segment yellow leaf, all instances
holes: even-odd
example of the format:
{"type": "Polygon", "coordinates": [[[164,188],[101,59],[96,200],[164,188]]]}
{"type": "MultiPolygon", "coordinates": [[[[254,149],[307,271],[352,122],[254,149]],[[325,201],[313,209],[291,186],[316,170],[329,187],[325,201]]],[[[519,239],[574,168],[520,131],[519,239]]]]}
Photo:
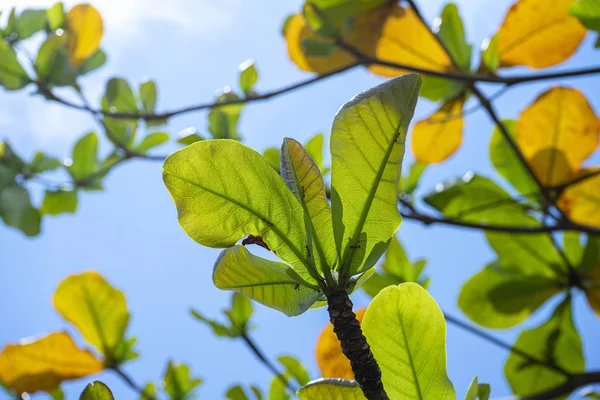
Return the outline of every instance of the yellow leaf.
{"type": "Polygon", "coordinates": [[[529,162],[534,173],[541,183],[547,186],[555,186],[572,180],[574,173],[569,164],[564,152],[556,148],[547,148],[537,152],[533,158],[529,162]]]}
{"type": "MultiPolygon", "coordinates": [[[[585,225],[600,227],[600,175],[596,175],[579,183],[569,186],[562,194],[559,200],[558,205],[561,210],[575,222],[585,225]]],[[[579,176],[587,175],[599,169],[597,168],[593,169],[585,169],[580,171],[579,176]]]]}
{"type": "Polygon", "coordinates": [[[88,4],[80,4],[73,7],[66,15],[68,39],[67,45],[72,65],[78,67],[90,56],[94,54],[98,49],[103,35],[103,23],[101,15],[94,7],[88,4]]]}
{"type": "Polygon", "coordinates": [[[101,275],[95,272],[88,272],[78,275],[72,275],[61,282],[54,295],[54,306],[65,319],[73,324],[79,329],[86,341],[94,346],[108,358],[112,355],[116,346],[122,341],[129,319],[129,314],[124,294],[110,285],[101,275]]]}
{"type": "Polygon", "coordinates": [[[23,340],[17,344],[8,344],[0,354],[0,381],[18,393],[42,391],[47,391],[58,387],[60,383],[66,380],[76,379],[99,372],[103,369],[103,363],[88,351],[78,348],[71,337],[65,332],[55,332],[41,338],[23,340]]]}
{"type": "Polygon", "coordinates": [[[444,104],[434,113],[427,118],[416,123],[413,129],[411,142],[412,144],[412,150],[417,160],[424,163],[438,163],[450,157],[459,147],[462,141],[462,134],[464,123],[462,116],[464,97],[460,97],[444,104]]]}
{"type": "MultiPolygon", "coordinates": [[[[354,375],[349,361],[343,353],[338,339],[333,330],[333,325],[329,324],[322,332],[318,340],[316,347],[316,358],[323,377],[330,378],[341,378],[353,380],[354,375]]],[[[361,323],[367,308],[356,311],[357,320],[361,323]]]]}
{"type": "Polygon", "coordinates": [[[573,0],[518,0],[509,10],[498,32],[498,47],[500,67],[507,67],[523,65],[538,69],[552,66],[560,63],[571,57],[585,37],[587,31],[579,22],[577,18],[570,15],[569,8],[573,0]]]}
{"type": "MultiPolygon", "coordinates": [[[[452,62],[429,28],[425,26],[410,8],[405,8],[391,4],[385,4],[357,17],[350,33],[344,40],[365,55],[379,58],[386,61],[407,64],[412,66],[440,70],[452,70],[452,62]]],[[[309,57],[304,54],[302,48],[302,41],[306,39],[317,40],[333,44],[333,40],[318,36],[311,30],[302,14],[297,14],[291,18],[286,26],[285,37],[288,47],[288,53],[293,62],[300,68],[306,71],[322,74],[338,69],[357,61],[348,51],[336,47],[330,55],[322,57],[309,57]]],[[[368,68],[375,74],[390,77],[394,77],[407,72],[396,68],[373,65],[368,68]]]]}
{"type": "MultiPolygon", "coordinates": [[[[452,70],[454,65],[448,55],[427,26],[423,24],[412,9],[398,6],[394,6],[384,23],[380,37],[377,43],[374,55],[378,58],[386,61],[400,63],[412,66],[441,71],[452,70]]],[[[408,72],[385,66],[374,65],[369,67],[372,72],[379,75],[390,77],[401,75],[408,72]]]]}
{"type": "Polygon", "coordinates": [[[543,93],[526,109],[521,113],[516,129],[516,140],[526,159],[531,160],[541,151],[550,148],[556,148],[562,151],[572,171],[578,171],[582,162],[590,156],[599,144],[600,121],[582,93],[576,89],[556,87],[543,93]]]}

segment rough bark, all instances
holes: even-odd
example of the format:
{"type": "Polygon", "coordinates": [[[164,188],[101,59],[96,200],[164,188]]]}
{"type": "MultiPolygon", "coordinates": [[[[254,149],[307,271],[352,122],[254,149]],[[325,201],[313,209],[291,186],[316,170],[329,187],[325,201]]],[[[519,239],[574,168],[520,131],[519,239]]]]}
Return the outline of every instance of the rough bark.
{"type": "Polygon", "coordinates": [[[343,353],[349,360],[356,379],[367,399],[372,400],[389,400],[382,383],[380,369],[362,332],[360,325],[353,310],[353,304],[345,291],[330,292],[327,297],[329,317],[335,332],[340,342],[343,353]]]}

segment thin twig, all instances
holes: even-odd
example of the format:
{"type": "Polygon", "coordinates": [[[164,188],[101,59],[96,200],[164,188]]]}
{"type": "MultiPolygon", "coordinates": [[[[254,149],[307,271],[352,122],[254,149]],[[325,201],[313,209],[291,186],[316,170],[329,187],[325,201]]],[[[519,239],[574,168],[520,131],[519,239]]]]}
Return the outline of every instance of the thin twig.
{"type": "Polygon", "coordinates": [[[158,400],[154,396],[146,392],[145,389],[140,386],[128,375],[120,368],[120,367],[116,366],[111,368],[115,373],[121,377],[128,386],[139,394],[143,398],[147,400],[158,400]]]}
{"type": "Polygon", "coordinates": [[[258,346],[248,335],[247,333],[240,335],[244,342],[261,363],[289,389],[292,393],[296,393],[298,389],[291,384],[290,379],[289,381],[266,356],[262,350],[258,346]]]}
{"type": "Polygon", "coordinates": [[[569,378],[573,376],[572,374],[560,367],[543,360],[541,360],[499,339],[476,327],[463,322],[456,318],[445,313],[444,314],[446,321],[485,340],[512,353],[517,354],[530,362],[553,370],[569,378]]]}

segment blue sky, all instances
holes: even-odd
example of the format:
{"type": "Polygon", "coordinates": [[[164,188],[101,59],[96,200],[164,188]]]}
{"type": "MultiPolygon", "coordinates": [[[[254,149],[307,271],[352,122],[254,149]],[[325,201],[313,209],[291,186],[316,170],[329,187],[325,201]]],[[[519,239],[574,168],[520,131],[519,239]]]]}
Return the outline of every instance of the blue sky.
{"type": "MultiPolygon", "coordinates": [[[[82,193],[77,214],[44,219],[42,236],[30,240],[17,232],[0,225],[0,346],[27,336],[63,329],[75,332],[52,308],[51,297],[58,283],[68,275],[92,269],[100,272],[115,286],[125,292],[132,315],[129,334],[139,337],[140,358],[124,367],[140,383],[160,378],[169,359],[190,364],[194,374],[206,380],[199,393],[201,398],[221,398],[231,383],[257,384],[268,389],[270,374],[251,356],[241,342],[220,340],[188,315],[190,306],[216,318],[228,303],[230,294],[215,289],[211,280],[212,266],[219,250],[205,248],[190,240],[178,225],[173,204],[161,180],[161,164],[136,160],[112,172],[105,181],[105,192],[82,193]]],[[[260,76],[256,91],[263,92],[309,77],[290,62],[279,30],[286,15],[299,10],[300,1],[176,0],[91,1],[103,13],[106,34],[102,44],[110,59],[105,68],[81,81],[88,97],[97,103],[107,78],[118,75],[137,85],[147,76],[158,81],[160,110],[211,100],[217,88],[237,84],[237,66],[249,57],[256,58],[260,76]]],[[[337,108],[353,95],[383,81],[365,70],[354,70],[302,90],[244,108],[240,128],[244,143],[258,150],[279,145],[286,135],[304,141],[319,131],[327,133],[337,108]]],[[[407,220],[398,233],[411,258],[429,258],[427,273],[432,277],[431,292],[444,310],[465,319],[456,306],[457,292],[464,281],[493,258],[481,233],[444,227],[425,227],[407,220]]],[[[30,156],[39,148],[60,157],[69,155],[73,141],[87,132],[100,130],[90,116],[28,95],[29,89],[19,94],[0,92],[0,137],[7,138],[20,153],[30,156]]],[[[319,376],[313,354],[315,342],[328,317],[322,308],[292,319],[256,304],[254,337],[272,358],[288,353],[302,359],[314,379],[319,376]]],[[[508,353],[450,325],[448,329],[448,370],[460,398],[474,375],[491,384],[494,399],[511,394],[501,372],[508,353]]],[[[462,175],[469,169],[496,178],[486,154],[492,127],[485,113],[479,112],[467,116],[463,146],[450,160],[425,172],[420,194],[432,190],[438,181],[462,175]]],[[[498,27],[511,1],[457,0],[471,42],[477,45],[498,27]]],[[[600,323],[582,299],[577,297],[575,319],[583,338],[588,369],[600,368],[600,342],[594,339],[600,323]]],[[[512,118],[551,84],[539,83],[516,88],[496,102],[502,118],[512,118]]],[[[592,49],[595,38],[589,35],[574,58],[557,68],[574,68],[598,63],[598,52],[592,49]]],[[[171,120],[167,129],[172,135],[191,125],[201,133],[207,130],[206,113],[196,113],[171,120]]],[[[597,78],[583,78],[563,82],[582,89],[594,108],[600,111],[600,84],[597,78]]],[[[521,327],[494,333],[512,343],[522,328],[539,323],[551,308],[545,306],[521,327]]],[[[53,0],[0,0],[0,9],[52,6],[53,0]]],[[[97,377],[108,383],[120,399],[135,396],[114,374],[106,373],[97,377]]],[[[445,3],[440,0],[420,0],[426,19],[433,21],[445,3]]],[[[75,398],[90,378],[63,385],[70,398],[75,398]]],[[[419,117],[431,112],[433,105],[424,99],[416,110],[419,117]]],[[[357,305],[367,305],[367,297],[356,293],[354,300],[357,305]]],[[[413,160],[408,153],[405,166],[413,160]]],[[[161,153],[175,150],[166,146],[161,153]]]]}

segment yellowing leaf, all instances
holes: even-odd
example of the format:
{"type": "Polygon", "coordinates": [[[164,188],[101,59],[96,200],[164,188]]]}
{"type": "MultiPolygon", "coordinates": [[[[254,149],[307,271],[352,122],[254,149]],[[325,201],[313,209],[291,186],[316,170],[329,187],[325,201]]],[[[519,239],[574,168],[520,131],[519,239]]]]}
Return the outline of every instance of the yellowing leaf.
{"type": "Polygon", "coordinates": [[[101,15],[94,7],[89,4],[79,4],[72,8],[66,15],[67,21],[67,25],[68,41],[67,45],[72,65],[78,67],[82,65],[83,61],[92,55],[98,50],[103,34],[103,23],[101,15]]]}
{"type": "MultiPolygon", "coordinates": [[[[411,66],[441,71],[454,69],[451,60],[443,48],[431,32],[430,28],[423,24],[411,8],[394,6],[383,25],[380,38],[377,42],[374,56],[382,60],[406,64],[411,66]]],[[[375,74],[391,77],[397,76],[407,72],[386,66],[374,65],[368,68],[375,74]]]]}
{"type": "MultiPolygon", "coordinates": [[[[354,379],[354,375],[349,361],[343,353],[338,339],[333,330],[333,325],[329,324],[322,332],[318,340],[316,347],[316,356],[318,365],[321,370],[323,377],[332,378],[354,379]]],[[[356,311],[357,320],[361,323],[366,309],[356,311]]]]}
{"type": "Polygon", "coordinates": [[[500,63],[500,67],[509,67],[522,65],[537,69],[549,67],[560,63],[571,57],[585,37],[586,30],[575,17],[569,14],[569,8],[574,0],[555,0],[551,2],[547,0],[518,0],[509,10],[498,32],[498,51],[500,63]]]}
{"type": "Polygon", "coordinates": [[[99,372],[103,369],[103,363],[88,351],[78,348],[71,337],[65,332],[55,332],[41,338],[22,340],[19,344],[8,344],[0,354],[0,380],[3,384],[19,393],[27,392],[46,391],[54,389],[64,380],[76,379],[99,372]]]}
{"type": "Polygon", "coordinates": [[[576,89],[556,87],[543,93],[526,109],[522,112],[517,123],[516,132],[516,140],[525,157],[529,160],[533,159],[540,151],[550,148],[556,148],[562,151],[573,171],[579,170],[580,164],[592,154],[599,144],[600,121],[582,93],[576,89]]]}
{"type": "Polygon", "coordinates": [[[101,275],[95,272],[87,272],[79,275],[71,275],[60,283],[54,295],[53,301],[56,309],[66,320],[72,323],[79,329],[86,341],[94,346],[108,358],[112,356],[116,347],[123,339],[129,318],[129,314],[124,294],[110,285],[101,275]]]}
{"type": "MultiPolygon", "coordinates": [[[[451,60],[429,29],[416,15],[412,9],[386,4],[361,15],[357,16],[352,29],[344,41],[365,55],[379,58],[386,61],[407,64],[412,66],[440,70],[448,70],[453,68],[451,60]]],[[[300,68],[306,71],[322,74],[338,69],[356,62],[356,58],[347,51],[335,46],[330,53],[318,57],[306,55],[301,43],[308,41],[312,44],[320,43],[325,47],[334,45],[334,40],[322,37],[312,32],[307,22],[302,14],[296,14],[290,18],[286,25],[284,34],[288,47],[288,53],[293,62],[300,68]]],[[[374,73],[383,76],[394,77],[407,72],[390,67],[372,65],[368,68],[374,73]]]]}
{"type": "MultiPolygon", "coordinates": [[[[600,175],[597,175],[581,182],[570,186],[563,192],[558,203],[559,208],[571,218],[575,222],[585,225],[600,227],[600,175]]],[[[585,169],[580,172],[579,176],[585,176],[598,170],[598,168],[593,169],[585,169]]]]}
{"type": "Polygon", "coordinates": [[[564,152],[556,148],[547,148],[537,152],[530,162],[533,172],[544,185],[553,186],[561,184],[570,181],[573,175],[573,172],[565,155],[564,152]]]}
{"type": "Polygon", "coordinates": [[[462,112],[464,97],[460,97],[444,104],[434,113],[427,118],[416,123],[413,129],[412,138],[412,150],[417,160],[423,163],[438,163],[448,158],[460,147],[462,140],[462,133],[464,125],[464,121],[462,117],[462,112]]]}

